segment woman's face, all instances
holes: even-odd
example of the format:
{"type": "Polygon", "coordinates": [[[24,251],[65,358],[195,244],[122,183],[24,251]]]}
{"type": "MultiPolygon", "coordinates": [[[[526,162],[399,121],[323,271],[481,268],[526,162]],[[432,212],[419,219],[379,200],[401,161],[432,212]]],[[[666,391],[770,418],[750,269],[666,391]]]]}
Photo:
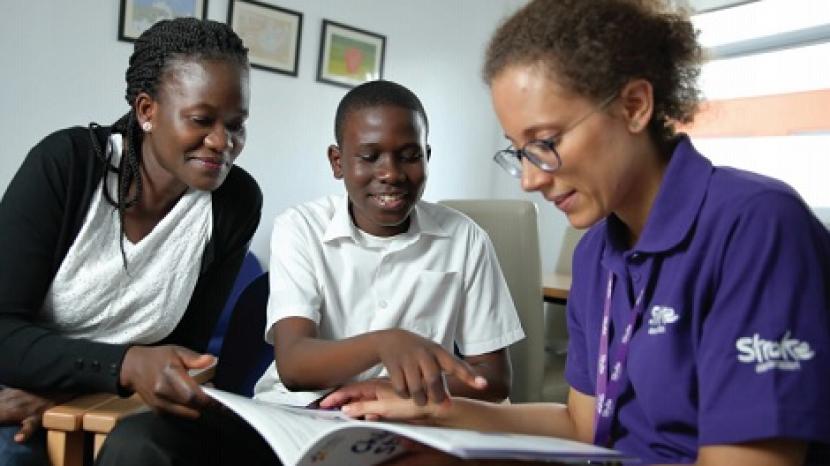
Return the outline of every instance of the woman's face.
{"type": "Polygon", "coordinates": [[[145,134],[142,149],[146,175],[158,185],[183,186],[205,191],[212,191],[221,185],[245,144],[245,122],[248,116],[249,98],[248,69],[236,63],[223,60],[185,60],[172,63],[162,76],[156,98],[151,98],[145,94],[137,99],[137,110],[140,124],[148,120],[152,125],[152,130],[145,134]]]}
{"type": "Polygon", "coordinates": [[[566,214],[570,223],[576,228],[587,228],[624,205],[636,184],[637,173],[641,168],[625,118],[614,115],[619,106],[618,100],[613,100],[603,109],[599,103],[566,90],[537,65],[517,65],[505,69],[491,81],[491,94],[495,110],[507,137],[515,148],[521,148],[530,141],[554,138],[562,164],[554,173],[547,173],[523,158],[522,188],[527,191],[538,191],[549,201],[566,214]]]}

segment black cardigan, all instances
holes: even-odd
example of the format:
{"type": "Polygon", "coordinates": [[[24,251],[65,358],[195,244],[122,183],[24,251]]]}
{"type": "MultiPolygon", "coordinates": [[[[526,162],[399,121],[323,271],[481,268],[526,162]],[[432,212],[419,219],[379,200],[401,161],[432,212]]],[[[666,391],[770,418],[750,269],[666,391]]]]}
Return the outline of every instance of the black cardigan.
{"type": "MultiPolygon", "coordinates": [[[[82,126],[54,132],[32,149],[8,187],[0,203],[0,368],[0,383],[22,389],[78,392],[99,391],[123,393],[118,383],[122,359],[129,345],[106,344],[83,339],[70,339],[38,324],[35,320],[50,285],[70,247],[81,229],[93,195],[99,185],[103,172],[103,164],[94,154],[89,130],[82,126]]],[[[260,219],[262,194],[255,180],[241,168],[233,166],[222,186],[212,193],[213,233],[201,258],[185,258],[201,261],[200,275],[186,311],[175,330],[160,343],[175,343],[201,352],[205,349],[260,219]]],[[[102,126],[94,131],[102,148],[106,147],[111,128],[102,126]]]]}

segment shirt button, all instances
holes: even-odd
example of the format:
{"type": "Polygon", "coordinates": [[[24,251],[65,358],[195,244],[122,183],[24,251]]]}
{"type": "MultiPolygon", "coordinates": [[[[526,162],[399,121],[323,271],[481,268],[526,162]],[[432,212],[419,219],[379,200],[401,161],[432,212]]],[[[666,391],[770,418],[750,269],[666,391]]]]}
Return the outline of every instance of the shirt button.
{"type": "Polygon", "coordinates": [[[634,280],[638,282],[640,281],[640,279],[641,275],[638,273],[634,273],[633,276],[634,280]]]}
{"type": "Polygon", "coordinates": [[[387,304],[388,303],[384,300],[380,300],[378,304],[381,309],[382,309],[386,308],[387,304]]]}
{"type": "Polygon", "coordinates": [[[101,366],[100,362],[98,361],[93,361],[91,364],[91,369],[95,372],[100,372],[101,366]]]}
{"type": "Polygon", "coordinates": [[[81,358],[79,358],[74,361],[74,366],[76,370],[83,370],[84,366],[84,360],[81,358]]]}
{"type": "Polygon", "coordinates": [[[111,376],[115,376],[119,375],[118,366],[116,363],[111,363],[109,367],[109,372],[111,376]]]}

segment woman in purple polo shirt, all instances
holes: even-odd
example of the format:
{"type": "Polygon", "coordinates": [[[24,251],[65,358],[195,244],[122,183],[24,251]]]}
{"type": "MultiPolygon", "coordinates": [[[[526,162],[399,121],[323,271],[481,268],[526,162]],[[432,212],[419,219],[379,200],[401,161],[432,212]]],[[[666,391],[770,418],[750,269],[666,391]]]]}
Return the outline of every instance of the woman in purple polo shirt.
{"type": "MultiPolygon", "coordinates": [[[[567,404],[496,405],[463,399],[423,409],[385,393],[340,392],[331,396],[326,405],[343,404],[349,414],[402,418],[421,417],[439,425],[551,435],[610,446],[649,462],[745,465],[829,464],[830,424],[830,381],[830,236],[793,189],[776,180],[732,168],[716,167],[695,150],[687,136],[674,134],[673,122],[690,122],[698,103],[697,77],[702,53],[690,21],[646,0],[534,0],[502,25],[490,42],[483,73],[510,147],[496,154],[496,162],[521,180],[523,189],[538,192],[564,212],[572,226],[590,229],[576,248],[568,313],[570,340],[566,373],[571,388],[567,404]]],[[[456,461],[425,450],[406,464],[435,464],[456,461]]]]}

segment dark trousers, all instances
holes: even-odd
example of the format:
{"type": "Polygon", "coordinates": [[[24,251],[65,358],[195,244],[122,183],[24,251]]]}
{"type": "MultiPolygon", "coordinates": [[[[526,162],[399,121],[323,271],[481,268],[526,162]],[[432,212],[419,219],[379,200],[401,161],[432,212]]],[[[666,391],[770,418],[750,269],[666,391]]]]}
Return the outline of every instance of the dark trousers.
{"type": "Polygon", "coordinates": [[[192,420],[147,412],[122,419],[108,436],[96,460],[96,466],[169,466],[200,465],[223,466],[240,464],[278,466],[280,462],[270,447],[255,430],[233,413],[226,410],[210,410],[203,413],[199,419],[192,420]]]}

